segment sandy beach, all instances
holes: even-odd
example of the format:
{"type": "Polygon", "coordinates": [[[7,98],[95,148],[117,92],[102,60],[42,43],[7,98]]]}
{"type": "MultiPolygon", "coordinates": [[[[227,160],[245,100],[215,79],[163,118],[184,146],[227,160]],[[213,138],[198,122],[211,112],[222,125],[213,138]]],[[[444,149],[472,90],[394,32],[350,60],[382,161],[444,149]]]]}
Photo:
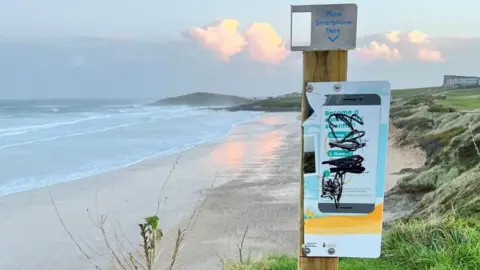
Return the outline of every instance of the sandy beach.
{"type": "MultiPolygon", "coordinates": [[[[163,251],[159,261],[167,263],[177,228],[185,226],[198,202],[202,201],[194,226],[188,232],[175,269],[221,269],[221,259],[238,259],[237,245],[247,226],[248,230],[244,245],[244,256],[258,257],[266,253],[279,252],[294,253],[296,249],[298,216],[297,204],[300,157],[300,128],[296,113],[276,113],[267,115],[256,121],[237,125],[227,138],[195,147],[180,154],[165,156],[80,180],[0,197],[0,241],[0,269],[94,269],[91,262],[82,255],[62,226],[51,201],[51,195],[66,226],[77,241],[92,258],[104,269],[111,264],[105,254],[105,244],[101,233],[94,223],[106,216],[105,228],[110,238],[117,238],[128,249],[139,243],[138,223],[142,218],[156,214],[159,200],[160,225],[164,231],[163,251]]],[[[386,189],[392,188],[401,176],[397,174],[401,169],[421,166],[421,152],[415,149],[399,149],[391,142],[388,154],[388,175],[386,189]]],[[[395,136],[396,130],[392,129],[391,135],[395,136]]]]}

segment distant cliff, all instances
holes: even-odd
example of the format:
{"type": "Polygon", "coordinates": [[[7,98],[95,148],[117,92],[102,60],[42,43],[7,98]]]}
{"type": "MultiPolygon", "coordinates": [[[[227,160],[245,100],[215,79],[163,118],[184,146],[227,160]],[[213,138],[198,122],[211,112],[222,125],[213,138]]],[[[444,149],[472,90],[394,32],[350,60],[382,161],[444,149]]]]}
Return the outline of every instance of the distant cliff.
{"type": "Polygon", "coordinates": [[[232,111],[254,111],[277,112],[283,112],[300,111],[301,105],[301,93],[292,93],[290,94],[284,95],[276,97],[270,97],[266,99],[254,101],[247,104],[243,104],[229,107],[227,110],[232,111]]]}
{"type": "Polygon", "coordinates": [[[181,105],[194,106],[235,106],[252,103],[253,100],[237,96],[200,92],[194,93],[175,97],[162,99],[155,102],[151,105],[160,106],[177,106],[181,105]]]}

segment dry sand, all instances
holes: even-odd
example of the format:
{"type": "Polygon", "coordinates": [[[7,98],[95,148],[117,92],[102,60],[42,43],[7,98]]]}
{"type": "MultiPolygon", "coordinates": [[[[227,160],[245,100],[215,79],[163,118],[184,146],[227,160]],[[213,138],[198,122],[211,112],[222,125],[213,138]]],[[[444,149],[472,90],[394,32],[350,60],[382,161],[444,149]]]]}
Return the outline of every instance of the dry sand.
{"type": "MultiPolygon", "coordinates": [[[[388,191],[392,189],[402,177],[406,176],[410,173],[408,169],[415,169],[423,166],[426,160],[426,153],[419,148],[416,148],[412,146],[400,147],[396,144],[398,138],[401,136],[402,130],[398,129],[390,123],[389,132],[389,143],[387,167],[387,178],[385,184],[385,190],[388,191]]],[[[384,222],[390,222],[403,217],[409,214],[415,210],[416,206],[423,196],[424,195],[406,194],[401,194],[389,193],[387,192],[385,196],[384,222]]]]}
{"type": "MultiPolygon", "coordinates": [[[[297,204],[300,155],[300,128],[296,113],[269,114],[257,121],[238,125],[227,138],[216,142],[200,145],[181,154],[166,156],[84,179],[40,189],[0,197],[0,269],[93,269],[92,265],[78,250],[62,227],[50,200],[51,193],[66,226],[88,254],[102,266],[110,264],[104,255],[105,246],[101,233],[92,223],[86,211],[87,207],[95,220],[101,215],[107,215],[106,229],[111,238],[115,233],[120,238],[128,237],[133,243],[123,242],[127,249],[131,249],[139,242],[138,223],[142,218],[156,213],[157,203],[161,197],[160,224],[165,233],[164,250],[160,259],[167,260],[176,228],[185,226],[192,210],[199,201],[203,203],[193,227],[188,233],[177,263],[177,269],[221,269],[220,259],[238,259],[237,245],[246,227],[250,226],[244,245],[244,258],[250,254],[253,258],[266,253],[277,252],[294,253],[297,242],[298,211],[297,204]],[[178,158],[178,162],[170,178],[167,177],[178,158]]],[[[412,168],[421,165],[423,154],[416,149],[399,149],[391,144],[389,150],[386,189],[393,187],[401,175],[394,174],[405,168],[412,168]]],[[[391,128],[392,137],[399,132],[391,128]]]]}
{"type": "Polygon", "coordinates": [[[393,124],[390,124],[389,129],[389,146],[388,150],[387,171],[388,178],[386,179],[385,186],[385,191],[392,189],[396,185],[398,180],[408,174],[403,172],[408,171],[404,169],[415,169],[421,167],[425,163],[426,157],[425,153],[420,148],[416,148],[412,146],[400,147],[396,144],[397,140],[401,135],[401,130],[396,128],[393,124]]]}

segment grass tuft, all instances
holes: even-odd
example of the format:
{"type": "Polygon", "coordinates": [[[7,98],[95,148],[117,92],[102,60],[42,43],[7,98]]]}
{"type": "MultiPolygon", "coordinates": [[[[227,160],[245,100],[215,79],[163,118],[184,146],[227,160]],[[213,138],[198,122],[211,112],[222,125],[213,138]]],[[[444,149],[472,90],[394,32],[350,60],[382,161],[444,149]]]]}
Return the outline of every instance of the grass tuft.
{"type": "Polygon", "coordinates": [[[284,255],[270,255],[264,257],[257,261],[249,261],[244,263],[236,262],[227,262],[224,266],[223,270],[293,270],[297,269],[297,258],[292,256],[284,255]]]}
{"type": "MultiPolygon", "coordinates": [[[[340,270],[382,270],[386,269],[393,270],[406,269],[410,270],[421,269],[480,269],[480,222],[478,218],[471,218],[463,219],[451,216],[440,219],[422,220],[414,220],[395,223],[384,235],[383,239],[382,256],[377,259],[352,259],[344,258],[340,259],[340,270]]],[[[235,263],[225,264],[224,270],[297,270],[297,257],[282,255],[266,256],[259,260],[242,264],[235,263]]]]}

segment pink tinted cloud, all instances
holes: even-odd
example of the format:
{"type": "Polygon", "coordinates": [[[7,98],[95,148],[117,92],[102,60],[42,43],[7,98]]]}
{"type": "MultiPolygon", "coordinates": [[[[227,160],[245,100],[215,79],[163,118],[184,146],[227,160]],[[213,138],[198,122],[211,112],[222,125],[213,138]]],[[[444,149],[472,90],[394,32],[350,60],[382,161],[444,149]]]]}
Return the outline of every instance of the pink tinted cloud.
{"type": "Polygon", "coordinates": [[[247,44],[242,35],[237,32],[237,28],[239,24],[238,21],[230,19],[224,19],[222,20],[218,20],[214,23],[203,28],[197,27],[192,28],[190,32],[191,36],[208,49],[216,53],[223,61],[228,61],[230,57],[242,51],[247,44]]]}
{"type": "Polygon", "coordinates": [[[238,31],[239,21],[231,19],[219,20],[205,27],[195,27],[190,30],[190,35],[205,47],[218,55],[223,61],[228,61],[230,57],[243,51],[247,51],[251,58],[262,63],[275,64],[279,63],[288,57],[289,51],[282,37],[278,35],[274,28],[269,23],[253,23],[243,32],[238,31]]]}
{"type": "Polygon", "coordinates": [[[419,49],[418,52],[418,57],[421,61],[428,62],[434,62],[441,63],[446,62],[444,58],[443,59],[442,54],[439,50],[429,49],[419,49]]]}
{"type": "Polygon", "coordinates": [[[399,34],[402,32],[395,30],[390,32],[389,32],[385,34],[386,39],[390,42],[393,43],[398,43],[400,40],[399,34]]]}
{"type": "Polygon", "coordinates": [[[287,58],[289,54],[289,50],[286,48],[286,44],[269,23],[253,23],[244,31],[244,35],[248,44],[248,51],[251,58],[264,63],[275,64],[279,63],[287,58]]]}
{"type": "MultiPolygon", "coordinates": [[[[253,23],[242,32],[238,30],[240,24],[237,20],[231,19],[222,19],[204,27],[195,27],[190,30],[190,36],[209,50],[213,52],[217,55],[224,61],[228,61],[232,56],[242,52],[247,52],[250,57],[259,62],[270,64],[277,64],[282,62],[289,56],[290,52],[287,47],[284,40],[269,23],[253,23]]],[[[441,52],[432,40],[430,35],[417,30],[406,32],[395,30],[384,34],[377,39],[370,42],[367,46],[356,49],[357,55],[362,61],[409,61],[413,60],[434,63],[441,63],[446,61],[441,52]]]]}
{"type": "Polygon", "coordinates": [[[396,61],[401,59],[400,51],[396,48],[392,48],[386,44],[382,44],[375,41],[372,41],[367,47],[355,49],[358,54],[359,58],[365,61],[380,60],[396,61]]]}
{"type": "Polygon", "coordinates": [[[422,32],[415,30],[412,31],[408,33],[408,38],[409,42],[417,44],[422,44],[431,42],[428,39],[429,36],[426,34],[422,32]]]}
{"type": "Polygon", "coordinates": [[[390,61],[396,61],[400,60],[405,61],[419,61],[433,63],[441,63],[446,61],[440,49],[439,50],[440,44],[435,44],[435,38],[431,38],[432,36],[417,30],[406,32],[396,31],[396,30],[387,33],[371,42],[366,47],[357,49],[357,51],[359,58],[365,61],[373,61],[377,60],[390,61]]]}

